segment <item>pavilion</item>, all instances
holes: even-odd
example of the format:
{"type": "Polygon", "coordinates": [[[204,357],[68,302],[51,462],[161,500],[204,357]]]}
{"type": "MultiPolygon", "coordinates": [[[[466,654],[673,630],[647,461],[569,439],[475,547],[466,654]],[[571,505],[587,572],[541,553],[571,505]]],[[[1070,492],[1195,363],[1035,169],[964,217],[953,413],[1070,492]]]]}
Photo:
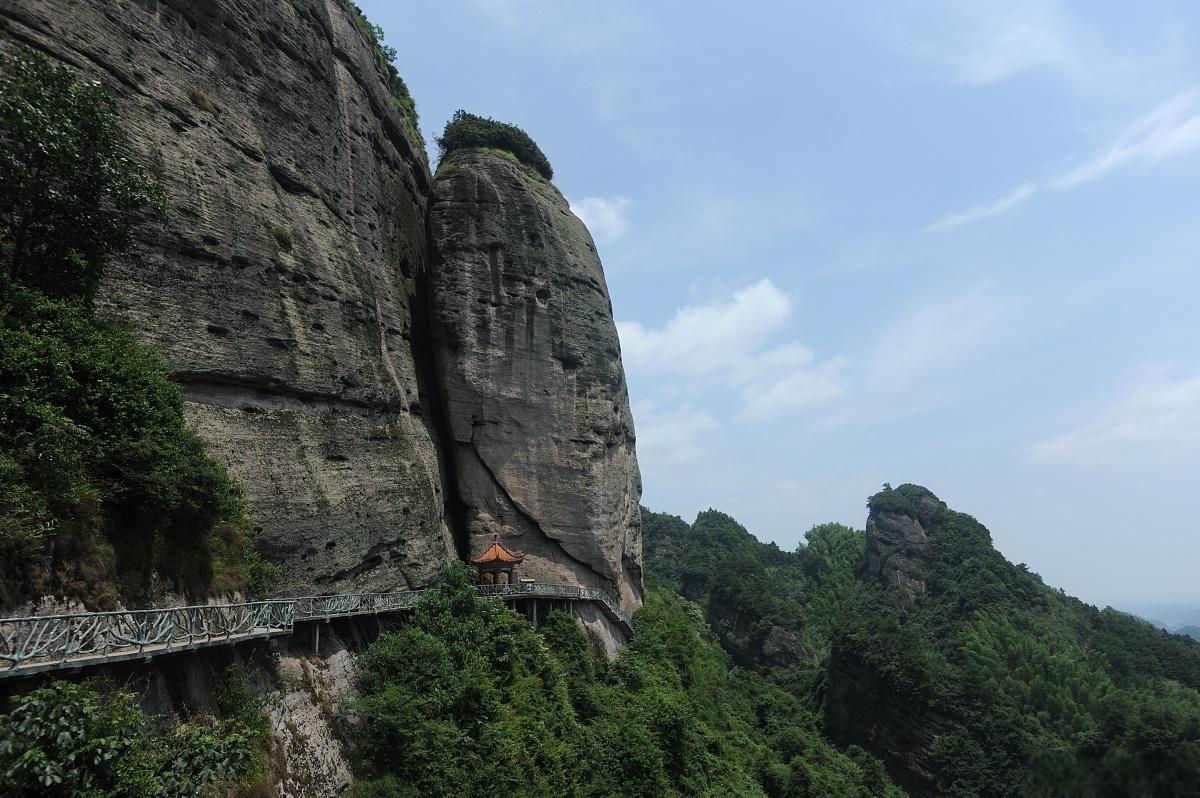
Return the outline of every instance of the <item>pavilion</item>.
{"type": "Polygon", "coordinates": [[[525,555],[513,553],[504,547],[500,542],[498,534],[493,534],[492,543],[480,556],[470,558],[470,563],[477,568],[477,583],[481,585],[504,584],[511,585],[516,584],[515,566],[522,562],[525,555]],[[501,575],[505,576],[506,581],[501,582],[501,575]]]}

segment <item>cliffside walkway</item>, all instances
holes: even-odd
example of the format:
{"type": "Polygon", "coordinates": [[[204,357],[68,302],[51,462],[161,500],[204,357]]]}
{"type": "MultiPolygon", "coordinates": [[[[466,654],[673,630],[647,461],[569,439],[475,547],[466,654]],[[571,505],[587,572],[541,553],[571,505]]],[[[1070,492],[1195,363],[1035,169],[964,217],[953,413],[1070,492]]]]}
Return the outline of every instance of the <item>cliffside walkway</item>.
{"type": "MultiPolygon", "coordinates": [[[[400,592],[311,596],[234,604],[21,617],[0,619],[0,678],[139,659],[256,639],[293,634],[297,623],[326,621],[337,618],[410,611],[425,591],[400,592]]],[[[548,599],[593,603],[629,637],[634,633],[631,620],[608,592],[597,588],[536,583],[517,585],[489,585],[476,588],[482,596],[505,601],[548,599]]]]}

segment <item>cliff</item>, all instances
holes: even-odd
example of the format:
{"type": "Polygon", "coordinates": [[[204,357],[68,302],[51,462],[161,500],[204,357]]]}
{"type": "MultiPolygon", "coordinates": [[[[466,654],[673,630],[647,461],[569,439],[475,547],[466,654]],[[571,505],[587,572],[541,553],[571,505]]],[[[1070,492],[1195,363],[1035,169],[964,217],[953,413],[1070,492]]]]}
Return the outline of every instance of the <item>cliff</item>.
{"type": "Polygon", "coordinates": [[[641,601],[639,482],[619,351],[599,260],[589,235],[552,185],[514,185],[502,158],[456,158],[434,185],[420,143],[410,139],[376,53],[350,5],[340,0],[295,0],[289,3],[185,0],[77,3],[66,0],[17,0],[0,8],[1,46],[27,45],[69,63],[110,90],[131,152],[167,189],[168,219],[141,223],[130,257],[110,264],[96,302],[102,316],[130,323],[161,352],[183,390],[189,421],[243,486],[263,554],[283,567],[287,594],[391,590],[430,584],[443,564],[472,552],[493,528],[518,536],[536,576],[618,589],[627,609],[641,601]],[[486,209],[464,200],[475,187],[494,187],[486,209]],[[491,304],[477,306],[474,293],[485,288],[491,304]]]}
{"type": "Polygon", "coordinates": [[[866,566],[868,576],[878,580],[898,607],[911,608],[925,591],[930,556],[929,527],[935,512],[946,509],[946,505],[930,493],[916,486],[902,486],[894,492],[886,491],[873,497],[866,527],[867,561],[866,566]],[[901,493],[912,488],[911,493],[901,493]]]}
{"type": "Polygon", "coordinates": [[[432,324],[436,370],[450,435],[450,452],[471,550],[481,550],[494,533],[500,533],[527,556],[522,571],[543,581],[574,583],[616,590],[624,607],[640,606],[642,594],[640,479],[634,452],[634,434],[616,330],[600,261],[585,225],[569,212],[567,201],[552,185],[511,160],[494,153],[460,152],[448,154],[439,168],[433,190],[431,228],[436,254],[432,274],[432,324]],[[596,529],[615,530],[614,535],[596,536],[596,529]]]}

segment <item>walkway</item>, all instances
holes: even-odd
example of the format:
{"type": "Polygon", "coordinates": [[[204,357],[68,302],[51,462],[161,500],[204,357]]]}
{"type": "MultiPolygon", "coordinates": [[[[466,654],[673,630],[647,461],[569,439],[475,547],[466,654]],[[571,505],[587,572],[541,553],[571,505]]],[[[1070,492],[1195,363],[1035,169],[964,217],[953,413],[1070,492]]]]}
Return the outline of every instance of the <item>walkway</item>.
{"type": "MultiPolygon", "coordinates": [[[[231,645],[248,640],[292,634],[297,623],[411,610],[424,591],[408,591],[389,593],[345,594],[280,599],[237,604],[24,617],[0,619],[0,678],[53,670],[138,659],[218,645],[231,645]]],[[[483,586],[476,588],[482,596],[506,601],[553,599],[593,603],[628,636],[634,634],[631,621],[609,593],[597,588],[536,583],[532,584],[483,586]]]]}

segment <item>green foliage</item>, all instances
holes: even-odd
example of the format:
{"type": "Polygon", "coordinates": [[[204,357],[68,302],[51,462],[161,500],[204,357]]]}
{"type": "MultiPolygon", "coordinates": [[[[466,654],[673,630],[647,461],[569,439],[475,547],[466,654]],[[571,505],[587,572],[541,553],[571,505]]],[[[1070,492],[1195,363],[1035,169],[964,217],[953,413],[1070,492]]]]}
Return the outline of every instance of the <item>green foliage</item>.
{"type": "Polygon", "coordinates": [[[905,486],[873,496],[870,503],[873,512],[903,513],[920,522],[929,538],[926,592],[911,611],[898,612],[878,588],[865,593],[843,613],[833,643],[843,655],[867,664],[918,717],[926,715],[952,719],[954,731],[942,737],[932,751],[939,788],[950,794],[970,796],[1045,795],[1189,795],[1200,780],[1200,691],[1200,645],[1162,632],[1137,619],[1111,610],[1101,611],[1049,589],[1023,565],[1013,565],[993,548],[988,530],[970,516],[948,509],[923,487],[905,486]]]}
{"type": "Polygon", "coordinates": [[[0,273],[55,296],[89,299],[96,288],[106,258],[126,247],[134,219],[147,208],[162,210],[163,190],[125,157],[108,95],[98,83],[78,83],[71,70],[38,54],[20,53],[11,57],[0,57],[0,273]]]}
{"type": "Polygon", "coordinates": [[[692,526],[675,517],[643,511],[644,549],[648,570],[675,583],[682,594],[704,606],[706,618],[722,644],[740,665],[771,674],[777,682],[801,695],[813,695],[822,680],[833,628],[838,622],[841,605],[863,587],[856,577],[865,557],[865,533],[837,524],[816,526],[806,534],[807,545],[788,553],[771,544],[763,544],[727,514],[711,510],[700,513],[692,526]]]}
{"type": "Polygon", "coordinates": [[[388,85],[406,131],[412,140],[420,145],[420,155],[426,157],[424,139],[419,127],[419,118],[414,99],[394,63],[398,54],[396,48],[385,43],[385,34],[381,27],[370,22],[357,4],[351,2],[350,7],[358,27],[365,39],[371,46],[380,70],[384,73],[388,85]]]}
{"type": "Polygon", "coordinates": [[[105,261],[128,242],[134,210],[159,201],[159,191],[116,148],[120,135],[106,94],[97,84],[75,84],[70,71],[39,56],[18,55],[0,63],[6,75],[0,95],[0,255],[5,269],[0,274],[0,605],[51,593],[79,598],[96,607],[115,603],[118,587],[126,600],[139,600],[156,573],[177,590],[197,596],[242,588],[252,575],[258,588],[268,586],[273,572],[250,546],[250,532],[238,490],[220,465],[205,455],[200,440],[186,428],[178,387],[167,378],[159,357],[124,328],[97,323],[87,305],[105,261]]]}
{"type": "MultiPolygon", "coordinates": [[[[220,720],[202,717],[162,730],[152,718],[138,708],[133,694],[121,691],[102,692],[92,686],[56,681],[17,698],[10,714],[0,715],[0,792],[13,798],[193,798],[212,795],[215,789],[251,778],[262,765],[264,739],[259,731],[239,718],[220,720]]],[[[258,724],[266,720],[260,713],[258,724]]]]}
{"type": "Polygon", "coordinates": [[[286,226],[279,225],[271,228],[270,232],[280,250],[287,252],[292,252],[294,241],[291,229],[286,226]]]}
{"type": "MultiPolygon", "coordinates": [[[[643,512],[647,571],[662,575],[705,608],[705,618],[723,646],[740,662],[786,687],[808,707],[816,707],[831,664],[857,664],[910,722],[947,730],[925,754],[932,764],[931,788],[948,795],[996,798],[1013,795],[1144,796],[1194,796],[1200,779],[1200,645],[1112,609],[1100,611],[1050,589],[1023,565],[1013,565],[994,549],[987,529],[969,515],[954,512],[921,486],[903,485],[882,490],[868,501],[873,514],[902,514],[919,522],[929,538],[925,593],[911,610],[899,610],[873,576],[865,573],[865,534],[833,523],[813,528],[794,556],[759,542],[729,516],[707,510],[691,526],[675,517],[643,512]],[[777,652],[754,641],[780,638],[785,631],[804,643],[795,667],[779,668],[777,652]]],[[[838,707],[852,724],[868,727],[878,723],[878,708],[866,701],[861,707],[838,707]]],[[[772,765],[762,784],[783,784],[798,772],[791,762],[772,765]]],[[[897,751],[890,765],[905,770],[912,751],[897,751]]]]}
{"type": "Polygon", "coordinates": [[[226,590],[241,588],[252,570],[261,586],[270,570],[252,550],[238,490],[220,465],[205,455],[201,441],[186,428],[178,387],[167,378],[158,356],[123,328],[98,325],[82,308],[13,284],[0,293],[0,496],[0,546],[6,553],[4,601],[36,593],[25,572],[43,555],[71,562],[77,553],[96,550],[94,572],[82,574],[83,584],[56,586],[101,605],[115,597],[98,594],[96,588],[113,577],[107,572],[114,557],[118,581],[127,597],[138,596],[156,572],[180,591],[203,596],[210,587],[226,590]]]}
{"type": "Polygon", "coordinates": [[[542,177],[549,181],[553,176],[553,170],[547,158],[531,137],[517,126],[468,113],[460,109],[454,115],[437,141],[441,157],[456,151],[486,148],[495,148],[512,154],[519,162],[532,168],[542,177]]]}
{"type": "Polygon", "coordinates": [[[359,798],[437,795],[583,796],[598,798],[645,796],[899,796],[875,761],[859,751],[855,757],[839,753],[821,739],[815,715],[787,693],[732,665],[706,628],[696,606],[651,584],[645,608],[637,615],[638,635],[614,663],[598,656],[577,621],[562,613],[552,613],[539,633],[511,610],[476,597],[467,569],[455,565],[443,575],[441,590],[423,599],[407,627],[379,638],[359,660],[358,696],[348,707],[363,779],[350,794],[359,798]]]}

